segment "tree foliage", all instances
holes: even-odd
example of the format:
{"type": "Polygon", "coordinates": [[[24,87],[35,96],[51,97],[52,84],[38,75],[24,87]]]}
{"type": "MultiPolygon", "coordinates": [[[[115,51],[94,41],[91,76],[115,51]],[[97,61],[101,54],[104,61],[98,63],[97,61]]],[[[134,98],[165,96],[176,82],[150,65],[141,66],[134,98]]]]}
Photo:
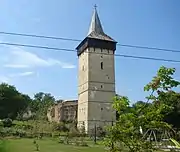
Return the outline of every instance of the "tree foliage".
{"type": "Polygon", "coordinates": [[[17,117],[18,113],[20,113],[25,110],[28,106],[28,100],[26,100],[28,96],[21,93],[17,90],[16,89],[14,86],[6,84],[7,83],[3,83],[1,84],[0,85],[0,119],[9,118],[15,119],[17,117]]]}
{"type": "Polygon", "coordinates": [[[55,99],[50,93],[46,93],[40,92],[38,94],[37,92],[34,96],[34,99],[32,100],[30,104],[30,109],[33,110],[31,111],[36,113],[36,118],[41,119],[46,119],[46,116],[48,108],[54,104],[55,103],[55,99]]]}
{"type": "Polygon", "coordinates": [[[6,84],[7,83],[3,83],[1,84],[0,85],[0,119],[3,119],[8,118],[22,120],[24,116],[24,114],[30,111],[30,112],[35,114],[36,118],[41,119],[46,119],[47,110],[50,106],[54,104],[55,100],[55,98],[49,93],[45,93],[41,92],[37,93],[34,95],[34,99],[32,99],[27,95],[20,92],[14,86],[6,84]]]}
{"type": "Polygon", "coordinates": [[[166,113],[163,114],[165,114],[164,118],[165,122],[169,123],[170,124],[174,127],[176,128],[180,128],[180,124],[177,120],[178,117],[179,119],[180,113],[180,94],[172,90],[180,85],[180,82],[174,79],[173,80],[173,75],[175,72],[175,68],[167,68],[163,66],[164,67],[161,67],[157,73],[157,76],[154,77],[152,81],[144,88],[147,91],[151,91],[157,93],[154,95],[155,94],[151,94],[148,98],[153,100],[154,104],[156,104],[158,107],[159,103],[161,106],[162,104],[167,106],[172,109],[166,113]]]}
{"type": "Polygon", "coordinates": [[[174,127],[172,128],[179,129],[180,129],[180,122],[178,121],[177,121],[180,117],[180,93],[176,93],[175,91],[170,91],[166,92],[163,92],[159,93],[159,100],[163,103],[171,107],[173,109],[165,116],[164,121],[172,125],[174,127]]]}
{"type": "Polygon", "coordinates": [[[11,127],[12,125],[12,120],[9,118],[7,118],[2,121],[3,122],[3,126],[6,127],[11,127]]]}
{"type": "Polygon", "coordinates": [[[151,82],[147,84],[144,88],[145,91],[150,91],[150,95],[147,97],[148,101],[152,100],[152,103],[139,102],[130,107],[130,102],[128,97],[120,96],[115,96],[113,106],[117,112],[119,117],[115,125],[109,128],[109,135],[106,144],[110,147],[112,152],[119,151],[123,151],[125,147],[131,152],[143,152],[147,151],[149,152],[155,150],[151,142],[143,139],[140,131],[140,127],[143,127],[143,130],[151,129],[155,128],[162,129],[172,128],[168,123],[164,122],[165,116],[169,114],[172,110],[172,104],[167,104],[165,101],[169,102],[169,99],[175,96],[171,97],[167,93],[180,84],[179,82],[173,79],[173,75],[176,69],[172,68],[161,67],[158,71],[156,76],[152,80],[151,82]],[[166,94],[166,97],[163,95],[166,94]]]}

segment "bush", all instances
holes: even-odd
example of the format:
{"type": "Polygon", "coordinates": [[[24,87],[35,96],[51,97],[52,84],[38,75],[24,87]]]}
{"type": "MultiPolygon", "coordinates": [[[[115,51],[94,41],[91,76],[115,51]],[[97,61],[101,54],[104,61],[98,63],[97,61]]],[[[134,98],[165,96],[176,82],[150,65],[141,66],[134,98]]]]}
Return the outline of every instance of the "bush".
{"type": "Polygon", "coordinates": [[[65,141],[65,144],[72,144],[78,146],[88,146],[86,142],[85,141],[85,133],[81,132],[76,128],[75,127],[71,127],[70,130],[67,135],[64,141],[65,141]]]}
{"type": "Polygon", "coordinates": [[[27,135],[25,131],[19,129],[17,130],[16,130],[13,132],[13,136],[24,137],[28,136],[27,135]]]}
{"type": "Polygon", "coordinates": [[[80,136],[80,132],[75,128],[74,127],[70,128],[70,130],[68,136],[72,138],[75,137],[79,137],[80,136]]]}
{"type": "Polygon", "coordinates": [[[59,136],[58,143],[64,143],[65,139],[65,136],[59,136]]]}
{"type": "Polygon", "coordinates": [[[0,126],[3,126],[3,123],[1,119],[0,122],[0,126]]]}
{"type": "Polygon", "coordinates": [[[14,128],[19,129],[28,130],[32,130],[33,128],[33,126],[29,124],[23,123],[16,123],[18,124],[13,124],[15,125],[14,128]]]}
{"type": "Polygon", "coordinates": [[[12,136],[13,134],[12,128],[1,128],[0,132],[0,136],[3,137],[8,136],[12,136]]]}
{"type": "Polygon", "coordinates": [[[64,123],[54,123],[53,126],[53,131],[67,132],[69,131],[69,130],[64,123]]]}
{"type": "Polygon", "coordinates": [[[3,126],[6,127],[11,127],[13,125],[12,121],[13,123],[12,119],[8,118],[7,118],[3,120],[2,119],[3,126]]]}
{"type": "Polygon", "coordinates": [[[95,128],[91,129],[91,133],[90,131],[91,135],[91,137],[97,136],[96,137],[104,138],[106,136],[106,132],[100,127],[95,128]],[[95,130],[96,128],[96,131],[95,130]],[[95,134],[96,133],[96,136],[95,134]]]}
{"type": "Polygon", "coordinates": [[[4,137],[11,136],[26,137],[27,135],[28,134],[24,131],[20,129],[18,129],[6,127],[7,128],[1,128],[0,132],[0,136],[4,137]]]}

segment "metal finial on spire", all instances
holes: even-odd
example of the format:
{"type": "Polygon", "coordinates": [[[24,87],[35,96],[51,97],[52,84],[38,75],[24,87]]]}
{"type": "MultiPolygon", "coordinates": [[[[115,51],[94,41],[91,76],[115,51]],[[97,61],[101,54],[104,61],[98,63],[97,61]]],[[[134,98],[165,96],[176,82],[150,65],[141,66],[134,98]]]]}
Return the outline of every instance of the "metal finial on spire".
{"type": "Polygon", "coordinates": [[[96,3],[94,6],[95,10],[97,7],[96,3]]]}

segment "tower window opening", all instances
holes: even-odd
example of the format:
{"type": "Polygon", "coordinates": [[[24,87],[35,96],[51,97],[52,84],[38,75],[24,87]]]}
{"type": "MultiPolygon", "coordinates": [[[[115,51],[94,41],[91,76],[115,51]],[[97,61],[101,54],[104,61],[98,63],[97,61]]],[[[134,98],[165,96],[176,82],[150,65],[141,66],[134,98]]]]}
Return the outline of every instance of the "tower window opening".
{"type": "Polygon", "coordinates": [[[103,109],[104,108],[101,108],[101,112],[103,109]]]}
{"type": "Polygon", "coordinates": [[[94,53],[95,51],[95,46],[94,48],[94,53]]]}
{"type": "Polygon", "coordinates": [[[102,54],[101,57],[102,58],[103,58],[102,54]]]}
{"type": "Polygon", "coordinates": [[[101,62],[101,69],[103,69],[103,62],[101,62]]]}
{"type": "Polygon", "coordinates": [[[101,54],[103,51],[103,49],[101,49],[101,54]]]}
{"type": "Polygon", "coordinates": [[[101,88],[103,88],[103,85],[101,85],[101,88]]]}

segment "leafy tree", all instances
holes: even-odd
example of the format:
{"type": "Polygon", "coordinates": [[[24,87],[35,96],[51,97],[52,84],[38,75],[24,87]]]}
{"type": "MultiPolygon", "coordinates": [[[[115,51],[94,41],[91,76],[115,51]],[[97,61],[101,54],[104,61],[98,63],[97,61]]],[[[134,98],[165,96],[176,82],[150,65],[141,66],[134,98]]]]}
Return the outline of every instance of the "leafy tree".
{"type": "Polygon", "coordinates": [[[159,93],[160,102],[162,102],[172,107],[172,111],[171,111],[165,116],[164,121],[170,124],[175,128],[179,130],[180,128],[180,122],[178,121],[177,121],[180,117],[180,93],[177,93],[173,91],[169,91],[165,93],[163,92],[159,93]]]}
{"type": "Polygon", "coordinates": [[[30,105],[32,101],[32,100],[29,96],[25,94],[21,94],[22,98],[23,97],[27,104],[27,107],[18,112],[18,114],[16,118],[18,120],[26,120],[32,117],[32,112],[31,115],[29,115],[25,117],[24,114],[27,113],[31,112],[30,105]]]}
{"type": "Polygon", "coordinates": [[[151,103],[149,103],[141,101],[137,101],[136,103],[132,105],[132,108],[136,109],[140,109],[142,107],[146,106],[150,106],[151,103]]]}
{"type": "Polygon", "coordinates": [[[178,86],[180,83],[172,78],[173,73],[174,74],[175,70],[176,69],[172,68],[161,67],[158,71],[156,76],[152,79],[152,81],[144,87],[144,91],[151,91],[150,95],[147,97],[148,101],[152,100],[152,104],[146,104],[142,102],[139,102],[132,106],[137,110],[130,110],[130,102],[128,97],[120,96],[115,96],[113,106],[118,113],[119,117],[115,125],[110,127],[109,128],[109,135],[106,144],[110,147],[112,152],[119,151],[123,151],[124,147],[129,149],[127,151],[133,152],[137,152],[154,151],[154,146],[153,148],[152,142],[142,139],[142,136],[140,132],[140,127],[143,127],[144,130],[156,128],[162,129],[171,128],[167,123],[163,121],[166,114],[172,110],[172,107],[165,103],[159,101],[163,101],[164,97],[159,94],[165,93],[173,88],[178,86]]]}
{"type": "Polygon", "coordinates": [[[3,83],[1,84],[0,85],[0,119],[9,118],[15,119],[17,117],[18,113],[20,113],[25,110],[28,106],[27,95],[25,95],[17,91],[15,87],[11,85],[5,84],[7,83],[3,83]]]}
{"type": "Polygon", "coordinates": [[[30,109],[33,110],[31,111],[36,113],[36,117],[40,119],[46,119],[46,116],[48,108],[54,104],[55,103],[55,99],[50,93],[46,93],[40,92],[38,94],[37,92],[34,96],[34,97],[33,101],[30,104],[30,109]]]}
{"type": "Polygon", "coordinates": [[[171,124],[175,127],[179,128],[180,126],[180,124],[176,121],[178,117],[179,115],[180,117],[180,93],[175,93],[177,92],[173,91],[174,88],[180,85],[180,82],[176,80],[173,79],[173,75],[175,72],[175,68],[167,68],[163,66],[159,69],[159,70],[157,74],[153,79],[145,88],[145,90],[155,92],[156,90],[156,95],[152,94],[148,98],[153,100],[154,104],[156,104],[158,107],[160,103],[168,106],[172,109],[165,115],[164,120],[167,122],[171,124]]]}

